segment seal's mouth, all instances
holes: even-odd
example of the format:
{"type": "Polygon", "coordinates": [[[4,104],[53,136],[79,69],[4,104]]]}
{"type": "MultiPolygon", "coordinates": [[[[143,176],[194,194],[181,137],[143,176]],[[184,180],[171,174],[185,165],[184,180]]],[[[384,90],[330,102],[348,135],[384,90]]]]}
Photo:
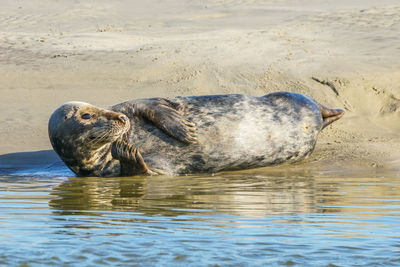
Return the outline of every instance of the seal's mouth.
{"type": "Polygon", "coordinates": [[[318,104],[320,110],[322,115],[323,121],[323,125],[322,129],[329,125],[335,121],[341,118],[344,114],[344,110],[340,109],[331,109],[327,108],[320,104],[318,104]]]}

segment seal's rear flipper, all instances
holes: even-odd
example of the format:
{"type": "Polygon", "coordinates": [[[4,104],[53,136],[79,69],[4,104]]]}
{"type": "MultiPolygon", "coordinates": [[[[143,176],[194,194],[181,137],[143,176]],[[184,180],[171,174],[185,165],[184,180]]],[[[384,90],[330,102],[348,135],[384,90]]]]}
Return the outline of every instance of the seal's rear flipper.
{"type": "Polygon", "coordinates": [[[331,109],[327,108],[322,105],[318,103],[318,106],[322,115],[323,121],[323,125],[322,129],[323,129],[330,124],[335,121],[341,118],[344,114],[344,110],[340,109],[331,109]]]}
{"type": "Polygon", "coordinates": [[[130,176],[143,174],[146,175],[158,175],[149,169],[147,165],[144,161],[138,149],[127,143],[124,141],[120,140],[115,142],[112,146],[112,150],[111,150],[113,158],[120,160],[121,172],[121,176],[130,176]]]}

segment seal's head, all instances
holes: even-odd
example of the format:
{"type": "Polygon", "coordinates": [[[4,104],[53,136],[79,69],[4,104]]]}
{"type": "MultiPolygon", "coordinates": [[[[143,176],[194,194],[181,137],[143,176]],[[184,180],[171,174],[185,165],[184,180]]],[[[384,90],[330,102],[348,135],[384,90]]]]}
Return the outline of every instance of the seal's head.
{"type": "Polygon", "coordinates": [[[95,175],[102,170],[107,163],[112,160],[110,151],[111,149],[111,144],[129,130],[130,126],[128,117],[123,114],[100,108],[84,102],[68,102],[59,107],[51,116],[49,121],[48,130],[51,143],[54,149],[64,162],[78,175],[87,175],[87,173],[95,175]]]}

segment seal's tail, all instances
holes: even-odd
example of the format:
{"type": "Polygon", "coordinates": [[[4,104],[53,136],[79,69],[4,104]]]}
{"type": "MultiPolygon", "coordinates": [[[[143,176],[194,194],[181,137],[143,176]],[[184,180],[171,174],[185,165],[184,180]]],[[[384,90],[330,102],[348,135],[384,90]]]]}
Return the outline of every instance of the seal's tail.
{"type": "Polygon", "coordinates": [[[322,129],[323,129],[330,124],[335,121],[341,118],[344,114],[344,110],[340,109],[331,109],[327,108],[322,105],[318,103],[318,106],[322,115],[323,119],[323,125],[322,129]]]}

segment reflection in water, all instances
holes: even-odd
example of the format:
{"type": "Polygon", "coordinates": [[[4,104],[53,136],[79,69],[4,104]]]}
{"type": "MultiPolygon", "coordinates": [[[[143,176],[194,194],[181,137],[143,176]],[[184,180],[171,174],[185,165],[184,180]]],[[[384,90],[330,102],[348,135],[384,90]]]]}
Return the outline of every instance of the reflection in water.
{"type": "Polygon", "coordinates": [[[51,208],[66,214],[70,211],[83,210],[107,210],[132,211],[150,215],[176,216],[181,214],[212,213],[222,213],[240,216],[261,216],[275,214],[310,213],[355,212],[361,209],[364,213],[369,204],[368,212],[380,212],[379,206],[374,210],[377,199],[387,198],[391,196],[395,199],[399,196],[397,191],[393,189],[392,183],[382,183],[382,178],[376,177],[367,179],[363,176],[359,178],[336,178],[328,176],[316,178],[305,172],[287,173],[283,171],[270,172],[266,175],[260,171],[238,172],[223,173],[216,176],[199,176],[177,177],[156,176],[152,177],[92,178],[70,178],[53,189],[51,194],[57,197],[50,201],[51,208]],[[367,190],[370,200],[364,199],[367,190]]]}
{"type": "Polygon", "coordinates": [[[232,172],[209,176],[166,177],[84,178],[56,178],[0,177],[0,227],[5,228],[0,233],[0,243],[5,244],[0,252],[0,265],[41,265],[45,264],[130,265],[137,263],[148,265],[171,263],[175,265],[308,265],[312,263],[319,266],[336,265],[383,265],[396,264],[400,259],[398,251],[400,224],[400,182],[398,173],[372,173],[364,174],[316,171],[316,170],[283,167],[239,172],[232,172]]]}
{"type": "MultiPolygon", "coordinates": [[[[79,210],[114,210],[139,212],[148,215],[176,216],[182,214],[211,213],[223,213],[241,216],[259,216],[271,214],[302,212],[319,212],[315,205],[314,191],[318,189],[313,178],[301,177],[268,177],[256,175],[228,173],[212,177],[208,176],[168,177],[162,176],[151,177],[101,178],[72,178],[53,189],[52,195],[58,197],[50,201],[51,208],[64,212],[79,210]]],[[[335,191],[332,187],[329,191],[335,191]]]]}

